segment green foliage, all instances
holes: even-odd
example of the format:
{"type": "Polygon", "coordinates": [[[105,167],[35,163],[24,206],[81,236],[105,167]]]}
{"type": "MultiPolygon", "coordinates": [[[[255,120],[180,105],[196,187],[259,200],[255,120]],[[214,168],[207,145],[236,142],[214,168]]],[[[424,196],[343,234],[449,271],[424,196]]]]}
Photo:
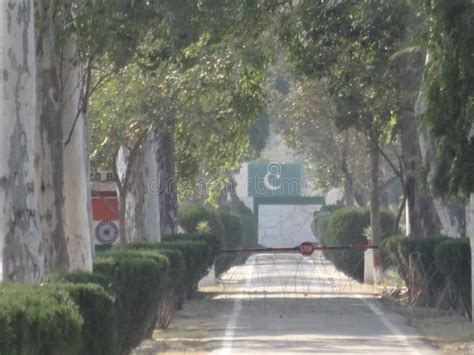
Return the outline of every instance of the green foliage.
{"type": "Polygon", "coordinates": [[[210,232],[218,237],[221,242],[223,243],[225,239],[225,229],[223,224],[219,216],[217,211],[211,207],[202,205],[194,204],[190,204],[182,206],[179,210],[178,222],[187,232],[192,233],[198,233],[197,227],[200,222],[208,222],[208,226],[210,227],[210,232]]]}
{"type": "Polygon", "coordinates": [[[432,62],[428,67],[426,78],[426,92],[427,104],[424,121],[437,139],[437,143],[433,146],[435,150],[436,166],[431,167],[435,174],[433,184],[437,192],[445,196],[454,196],[459,195],[465,197],[474,191],[474,179],[472,173],[474,166],[474,137],[472,137],[472,125],[474,121],[474,74],[472,53],[474,52],[474,20],[472,14],[474,10],[474,3],[470,0],[426,0],[425,11],[428,19],[429,37],[428,47],[432,62]]]}
{"type": "Polygon", "coordinates": [[[108,278],[104,275],[96,272],[92,273],[83,271],[74,271],[70,272],[52,274],[48,276],[48,282],[57,283],[62,283],[85,284],[95,284],[101,286],[106,290],[110,286],[108,278]]]}
{"type": "Polygon", "coordinates": [[[337,111],[337,125],[343,128],[352,127],[365,132],[371,132],[376,138],[383,131],[389,128],[392,112],[398,112],[397,101],[396,66],[386,64],[392,62],[392,57],[399,49],[404,20],[408,17],[406,3],[402,1],[393,2],[343,1],[332,2],[307,0],[297,3],[291,16],[284,18],[281,34],[283,42],[288,50],[289,58],[299,73],[313,79],[324,79],[329,81],[329,89],[337,111]]]}
{"type": "Polygon", "coordinates": [[[263,115],[256,120],[254,124],[250,127],[248,132],[250,144],[253,152],[252,156],[255,158],[259,157],[260,154],[265,147],[269,136],[270,136],[270,120],[268,115],[263,115]]]}
{"type": "Polygon", "coordinates": [[[314,220],[312,225],[313,233],[317,239],[318,239],[320,244],[324,245],[326,244],[328,228],[331,216],[332,213],[327,211],[320,211],[316,216],[314,220]]]}
{"type": "Polygon", "coordinates": [[[115,310],[114,299],[109,289],[111,285],[107,277],[103,274],[79,271],[49,275],[48,282],[63,288],[67,291],[79,309],[84,321],[82,328],[83,352],[92,355],[112,355],[116,354],[116,340],[118,327],[115,310]]]}
{"type": "Polygon", "coordinates": [[[211,253],[211,257],[216,257],[219,253],[222,245],[219,239],[216,235],[210,234],[178,234],[174,235],[162,235],[162,241],[165,242],[188,241],[202,242],[203,241],[207,243],[210,249],[211,253]]]}
{"type": "Polygon", "coordinates": [[[196,287],[200,279],[206,274],[213,264],[215,259],[219,252],[220,248],[220,244],[215,236],[209,235],[182,234],[173,236],[162,236],[163,241],[158,243],[132,243],[126,246],[130,249],[141,249],[150,250],[161,253],[165,253],[169,250],[174,251],[178,251],[181,255],[183,259],[185,272],[182,276],[182,281],[179,287],[179,292],[183,292],[183,297],[189,297],[196,287]]]}
{"type": "Polygon", "coordinates": [[[241,224],[242,236],[242,247],[252,248],[258,246],[258,233],[254,215],[240,214],[239,219],[241,224]]]}
{"type": "Polygon", "coordinates": [[[0,353],[7,355],[55,355],[70,354],[111,355],[127,353],[143,339],[155,326],[159,308],[164,302],[174,298],[182,302],[213,263],[221,245],[215,236],[180,235],[166,238],[167,242],[146,244],[134,243],[127,245],[127,249],[117,247],[101,253],[94,263],[94,273],[78,272],[52,274],[46,284],[37,285],[0,284],[0,353]]]}
{"type": "Polygon", "coordinates": [[[394,264],[404,280],[408,285],[409,275],[409,259],[410,255],[414,264],[425,280],[429,282],[430,299],[433,301],[444,285],[445,280],[444,276],[440,273],[435,262],[435,250],[444,242],[449,238],[445,236],[434,236],[429,238],[413,239],[409,239],[403,235],[389,238],[381,243],[381,256],[386,266],[394,264]]]}
{"type": "Polygon", "coordinates": [[[327,235],[329,223],[332,213],[341,209],[345,207],[343,204],[335,204],[331,205],[324,205],[316,215],[312,223],[312,231],[315,236],[319,241],[319,243],[323,245],[327,244],[326,239],[327,241],[327,235]]]}
{"type": "Polygon", "coordinates": [[[262,54],[263,43],[256,40],[246,41],[244,46],[241,39],[233,35],[215,45],[204,37],[185,51],[186,60],[194,64],[181,74],[177,117],[175,133],[177,173],[180,182],[185,181],[191,185],[186,189],[181,189],[180,196],[195,193],[196,178],[201,177],[206,180],[207,189],[203,193],[211,202],[216,199],[228,181],[227,175],[240,167],[241,159],[249,154],[250,148],[248,131],[261,115],[265,104],[262,87],[265,77],[266,58],[262,54]]]}
{"type": "Polygon", "coordinates": [[[258,243],[257,228],[254,215],[251,209],[246,206],[243,202],[239,201],[237,205],[235,205],[235,201],[231,203],[227,202],[220,203],[219,210],[226,213],[231,213],[235,214],[238,218],[240,222],[241,238],[239,246],[249,248],[253,247],[257,247],[258,243]]]}
{"type": "Polygon", "coordinates": [[[111,255],[98,257],[94,263],[94,270],[105,275],[110,279],[111,287],[116,299],[115,305],[117,314],[118,332],[117,345],[120,353],[126,352],[138,345],[150,330],[157,313],[162,294],[165,278],[163,267],[166,263],[160,264],[154,260],[163,260],[160,256],[150,253],[140,252],[129,255],[125,252],[112,253],[111,255]]]}
{"type": "Polygon", "coordinates": [[[471,276],[471,262],[469,241],[465,239],[455,239],[444,236],[436,236],[428,238],[418,239],[409,239],[405,236],[394,236],[381,242],[380,247],[380,254],[386,267],[394,265],[406,284],[409,285],[409,265],[411,257],[414,269],[420,274],[426,284],[428,291],[428,304],[433,305],[437,302],[447,282],[451,282],[452,289],[467,314],[470,314],[471,304],[471,288],[470,284],[471,276]]]}
{"type": "Polygon", "coordinates": [[[225,237],[223,247],[226,248],[236,248],[241,247],[242,237],[242,232],[241,223],[239,217],[232,213],[219,211],[218,214],[221,221],[224,226],[225,233],[225,237]]]}
{"type": "Polygon", "coordinates": [[[409,282],[409,265],[408,260],[410,247],[409,240],[406,236],[402,235],[396,235],[385,239],[380,242],[379,247],[379,254],[383,262],[384,268],[387,269],[392,266],[394,266],[400,276],[404,281],[407,286],[409,282]]]}
{"type": "Polygon", "coordinates": [[[435,250],[434,255],[435,263],[438,269],[446,278],[451,280],[462,304],[468,316],[471,317],[472,302],[471,291],[471,251],[468,239],[451,239],[453,238],[441,242],[435,250]]]}
{"type": "MultiPolygon", "coordinates": [[[[327,229],[325,242],[329,245],[342,245],[342,246],[367,244],[367,238],[363,235],[364,229],[370,225],[370,211],[365,208],[352,207],[338,210],[331,215],[327,229]]],[[[328,253],[330,259],[335,265],[340,270],[359,281],[363,281],[364,265],[364,257],[363,253],[351,250],[345,250],[341,251],[333,251],[328,253]]],[[[395,219],[393,215],[388,211],[381,211],[381,224],[382,234],[381,239],[388,237],[392,230],[395,219]]]]}
{"type": "Polygon", "coordinates": [[[69,294],[64,288],[48,285],[43,286],[35,285],[0,284],[0,353],[7,355],[46,355],[81,354],[82,347],[81,328],[84,322],[78,308],[74,303],[69,294]]]}
{"type": "MultiPolygon", "coordinates": [[[[116,355],[117,333],[118,328],[114,304],[114,298],[99,285],[91,284],[78,283],[76,284],[66,284],[64,287],[78,307],[81,314],[84,320],[81,333],[83,342],[83,349],[81,353],[91,355],[116,355]]],[[[94,281],[99,280],[96,277],[94,281]]]]}

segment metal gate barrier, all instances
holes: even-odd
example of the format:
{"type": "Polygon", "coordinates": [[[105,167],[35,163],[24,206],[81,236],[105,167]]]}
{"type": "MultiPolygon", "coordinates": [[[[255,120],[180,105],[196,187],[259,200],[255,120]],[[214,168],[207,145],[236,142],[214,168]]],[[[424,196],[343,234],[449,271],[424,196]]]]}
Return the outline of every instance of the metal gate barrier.
{"type": "Polygon", "coordinates": [[[327,246],[306,242],[294,247],[270,248],[239,248],[222,250],[215,264],[216,281],[214,287],[208,287],[206,291],[213,290],[222,297],[282,297],[286,298],[319,297],[352,297],[356,295],[377,295],[381,291],[374,284],[368,285],[362,283],[357,279],[364,267],[364,253],[379,247],[374,245],[327,246]],[[354,267],[354,275],[351,275],[351,267],[354,267]]]}

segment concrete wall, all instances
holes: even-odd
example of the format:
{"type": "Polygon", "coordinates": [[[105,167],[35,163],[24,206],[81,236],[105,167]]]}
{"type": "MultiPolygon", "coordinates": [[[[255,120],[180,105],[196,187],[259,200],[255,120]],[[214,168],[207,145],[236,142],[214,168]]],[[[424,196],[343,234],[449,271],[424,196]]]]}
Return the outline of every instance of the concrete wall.
{"type": "Polygon", "coordinates": [[[293,247],[307,241],[312,242],[317,242],[317,241],[311,230],[311,224],[313,220],[314,213],[320,209],[320,205],[259,205],[258,228],[258,243],[267,247],[293,247]]]}

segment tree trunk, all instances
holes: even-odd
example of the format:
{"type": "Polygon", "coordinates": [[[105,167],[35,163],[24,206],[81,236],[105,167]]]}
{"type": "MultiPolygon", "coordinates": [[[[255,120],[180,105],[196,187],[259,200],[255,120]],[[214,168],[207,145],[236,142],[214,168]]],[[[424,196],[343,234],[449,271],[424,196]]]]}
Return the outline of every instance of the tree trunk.
{"type": "Polygon", "coordinates": [[[115,157],[113,165],[114,173],[114,178],[116,183],[118,195],[119,203],[119,211],[118,215],[119,221],[119,240],[121,245],[124,246],[128,243],[127,242],[125,214],[126,209],[127,189],[127,163],[130,151],[128,148],[122,146],[119,149],[115,157]]]}
{"type": "Polygon", "coordinates": [[[41,23],[39,27],[37,58],[40,69],[38,90],[40,100],[37,154],[37,170],[36,185],[39,191],[39,208],[44,241],[47,270],[92,270],[92,219],[90,193],[90,179],[88,127],[86,112],[86,101],[83,71],[78,62],[74,36],[59,41],[57,30],[63,26],[61,17],[58,13],[59,3],[53,0],[39,0],[38,6],[41,23]]]}
{"type": "Polygon", "coordinates": [[[418,132],[414,115],[409,115],[402,120],[400,125],[401,133],[401,142],[403,155],[404,173],[404,188],[407,201],[406,207],[407,221],[406,234],[412,238],[423,238],[440,234],[440,223],[431,195],[424,185],[421,177],[422,163],[420,148],[418,140],[418,132]]]}
{"type": "MultiPolygon", "coordinates": [[[[440,198],[433,198],[433,203],[439,219],[442,229],[442,233],[448,236],[457,238],[466,234],[465,215],[465,205],[461,202],[447,203],[440,198]]],[[[428,174],[428,180],[432,179],[434,168],[436,165],[435,147],[436,143],[428,128],[422,131],[421,128],[418,133],[418,137],[421,155],[426,165],[427,162],[431,169],[428,174]]],[[[425,80],[423,76],[415,109],[415,114],[418,120],[426,112],[425,84],[425,80]]],[[[430,57],[428,53],[426,56],[425,67],[430,63],[430,57]]]]}
{"type": "Polygon", "coordinates": [[[65,197],[65,227],[67,246],[69,257],[70,269],[92,271],[92,252],[91,243],[92,221],[91,205],[89,191],[90,177],[88,149],[87,117],[84,111],[81,82],[83,77],[82,69],[77,65],[77,50],[73,41],[69,41],[64,45],[63,52],[64,58],[62,63],[63,89],[61,106],[63,113],[62,119],[63,123],[63,134],[65,146],[63,156],[64,177],[63,193],[65,197]]]}
{"type": "Polygon", "coordinates": [[[34,187],[34,159],[36,120],[36,69],[34,45],[34,1],[2,1],[0,7],[0,50],[2,54],[0,68],[2,74],[0,108],[0,223],[0,280],[24,282],[40,281],[43,276],[44,268],[43,249],[37,209],[37,200],[34,187]]]}
{"type": "MultiPolygon", "coordinates": [[[[370,219],[373,244],[378,245],[381,236],[380,215],[379,185],[379,151],[377,145],[377,141],[378,137],[373,136],[369,139],[370,149],[370,161],[371,183],[370,206],[370,219]]],[[[377,282],[382,278],[383,274],[382,264],[379,255],[378,250],[375,248],[373,253],[374,259],[373,261],[374,265],[374,281],[377,282]]]]}
{"type": "Polygon", "coordinates": [[[37,44],[38,84],[37,88],[38,98],[38,123],[36,147],[36,188],[39,203],[38,207],[44,246],[45,268],[46,273],[53,270],[69,270],[69,257],[65,231],[63,186],[64,182],[63,173],[63,147],[61,95],[61,87],[56,53],[53,21],[54,7],[49,0],[40,0],[38,7],[38,18],[42,21],[38,27],[40,28],[37,44]]]}
{"type": "Polygon", "coordinates": [[[157,165],[159,180],[158,188],[160,207],[160,213],[161,233],[174,235],[177,231],[177,186],[175,164],[175,155],[174,132],[175,121],[174,117],[170,117],[164,122],[158,122],[156,133],[156,151],[157,165]]]}
{"type": "Polygon", "coordinates": [[[468,209],[468,220],[469,222],[467,228],[468,235],[470,239],[471,253],[471,322],[474,322],[474,193],[471,193],[470,198],[468,209]]]}
{"type": "Polygon", "coordinates": [[[126,236],[128,241],[141,241],[152,242],[161,240],[160,226],[160,214],[159,195],[156,187],[158,182],[158,169],[157,165],[155,141],[155,132],[150,132],[144,140],[140,148],[137,152],[131,152],[131,154],[137,154],[135,158],[128,161],[127,169],[130,169],[130,177],[128,189],[126,194],[125,215],[126,236]]]}
{"type": "Polygon", "coordinates": [[[349,135],[346,131],[344,138],[344,144],[342,153],[342,157],[341,168],[344,178],[344,195],[345,205],[349,207],[355,205],[355,200],[353,182],[352,174],[350,173],[348,165],[347,158],[349,146],[349,135]]]}

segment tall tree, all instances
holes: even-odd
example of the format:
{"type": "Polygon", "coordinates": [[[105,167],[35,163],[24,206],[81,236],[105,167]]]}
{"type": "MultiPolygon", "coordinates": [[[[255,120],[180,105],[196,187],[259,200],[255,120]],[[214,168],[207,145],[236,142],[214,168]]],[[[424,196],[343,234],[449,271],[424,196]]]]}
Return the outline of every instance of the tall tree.
{"type": "Polygon", "coordinates": [[[59,2],[52,0],[42,0],[37,3],[39,23],[37,41],[39,121],[37,136],[37,156],[38,166],[36,184],[39,195],[39,209],[41,220],[41,228],[45,246],[45,257],[47,271],[58,269],[67,270],[92,270],[91,214],[89,180],[87,101],[86,97],[90,88],[90,68],[85,72],[81,63],[75,34],[66,30],[74,7],[74,2],[59,2]]]}
{"type": "Polygon", "coordinates": [[[424,115],[424,119],[433,135],[437,138],[435,166],[431,166],[435,174],[433,184],[437,191],[444,196],[461,196],[468,197],[470,193],[474,192],[474,179],[471,172],[474,168],[474,139],[472,132],[474,117],[474,61],[473,57],[474,47],[474,3],[469,0],[428,0],[425,9],[428,19],[429,37],[428,48],[431,59],[428,64],[426,75],[426,111],[424,115]]]}
{"type": "Polygon", "coordinates": [[[0,155],[0,259],[0,280],[25,282],[40,281],[44,273],[43,246],[41,237],[34,184],[34,158],[36,119],[36,70],[34,44],[34,2],[29,0],[2,1],[0,5],[0,53],[0,71],[2,71],[0,105],[1,138],[0,155]]]}
{"type": "MultiPolygon", "coordinates": [[[[288,49],[290,60],[295,64],[298,71],[310,78],[325,79],[329,81],[329,87],[338,113],[336,120],[340,128],[352,127],[364,133],[370,144],[369,150],[371,191],[370,195],[371,223],[371,231],[374,242],[378,243],[381,233],[380,223],[379,174],[380,156],[379,152],[381,143],[387,138],[393,124],[393,117],[396,111],[396,99],[395,74],[390,64],[390,58],[398,49],[399,18],[397,14],[403,10],[403,4],[390,2],[352,1],[348,0],[335,2],[315,1],[301,1],[296,5],[294,10],[284,21],[282,39],[288,49]]],[[[380,269],[376,253],[374,253],[376,268],[380,269]]]]}

